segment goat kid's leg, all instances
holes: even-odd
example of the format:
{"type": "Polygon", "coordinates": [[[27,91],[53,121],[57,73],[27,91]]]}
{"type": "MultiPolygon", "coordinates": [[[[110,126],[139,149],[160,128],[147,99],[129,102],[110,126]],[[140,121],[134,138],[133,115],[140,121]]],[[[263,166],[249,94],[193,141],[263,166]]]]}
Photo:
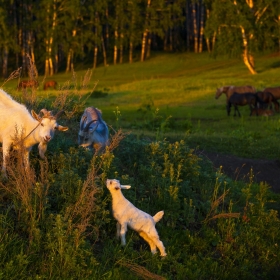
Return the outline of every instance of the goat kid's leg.
{"type": "Polygon", "coordinates": [[[121,224],[120,234],[121,240],[121,245],[124,246],[126,245],[126,241],[125,236],[127,229],[127,224],[125,223],[126,224],[121,224]]]}
{"type": "Polygon", "coordinates": [[[117,231],[116,232],[116,238],[119,239],[120,238],[120,234],[121,226],[119,222],[117,222],[116,227],[117,231]]]}
{"type": "Polygon", "coordinates": [[[150,246],[152,254],[155,254],[157,250],[156,249],[156,245],[154,243],[148,236],[145,232],[140,232],[139,234],[150,246]]]}
{"type": "Polygon", "coordinates": [[[162,242],[162,240],[161,242],[158,235],[153,235],[155,236],[150,236],[150,237],[156,246],[159,250],[160,252],[160,256],[164,257],[164,256],[168,255],[167,254],[165,250],[165,248],[162,242]]]}

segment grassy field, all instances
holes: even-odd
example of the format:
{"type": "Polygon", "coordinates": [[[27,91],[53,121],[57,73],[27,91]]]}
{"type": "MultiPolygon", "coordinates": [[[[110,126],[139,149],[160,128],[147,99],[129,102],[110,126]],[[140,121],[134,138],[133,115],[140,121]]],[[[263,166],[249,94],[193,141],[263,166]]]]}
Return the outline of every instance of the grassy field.
{"type": "MultiPolygon", "coordinates": [[[[143,63],[139,62],[135,63],[96,68],[92,73],[88,89],[83,92],[87,95],[92,95],[87,100],[86,105],[100,108],[103,112],[104,119],[111,125],[128,130],[138,135],[144,135],[162,137],[170,140],[183,139],[194,148],[198,148],[252,158],[278,159],[280,155],[280,149],[278,142],[280,127],[279,113],[269,117],[250,117],[248,105],[240,108],[242,118],[233,117],[233,108],[230,117],[227,116],[225,106],[225,94],[216,100],[215,96],[216,88],[226,85],[254,85],[259,91],[266,87],[279,85],[279,78],[280,56],[276,54],[256,57],[256,69],[259,75],[251,75],[240,59],[224,58],[213,59],[205,52],[204,54],[180,54],[158,55],[143,63]]],[[[55,77],[61,86],[73,83],[73,76],[61,74],[55,77]]],[[[78,71],[75,75],[74,80],[77,85],[81,85],[88,71],[78,71]]],[[[40,94],[53,94],[41,91],[40,94]]]]}
{"type": "Polygon", "coordinates": [[[249,117],[249,107],[241,108],[242,118],[227,116],[225,106],[225,96],[215,99],[216,88],[225,85],[252,85],[261,90],[267,86],[278,86],[280,58],[277,54],[256,57],[256,68],[258,75],[251,76],[240,60],[223,58],[213,59],[207,54],[158,54],[146,62],[103,67],[93,70],[89,79],[90,70],[78,71],[72,75],[60,74],[53,77],[60,85],[60,89],[43,91],[43,77],[39,77],[40,87],[36,92],[24,94],[15,90],[17,81],[13,80],[4,83],[3,88],[17,99],[38,111],[44,107],[55,110],[65,109],[66,115],[60,120],[60,124],[69,126],[69,132],[58,133],[48,146],[47,160],[39,160],[36,148],[31,155],[31,170],[28,174],[20,163],[20,156],[8,166],[8,178],[0,179],[0,279],[112,279],[116,280],[153,279],[183,280],[188,279],[278,279],[280,275],[280,263],[279,246],[280,242],[279,195],[272,193],[267,184],[255,184],[251,173],[250,183],[235,181],[225,176],[222,172],[213,170],[210,162],[194,154],[192,150],[197,148],[245,157],[279,159],[280,114],[269,117],[249,117]],[[129,230],[127,234],[127,245],[123,248],[115,237],[115,222],[111,212],[111,197],[105,186],[105,178],[117,178],[124,184],[131,184],[131,190],[123,191],[124,195],[139,208],[153,215],[163,209],[165,213],[163,218],[156,226],[168,253],[166,258],[151,254],[149,247],[135,232],[129,230]],[[112,140],[110,146],[103,155],[94,154],[77,146],[79,120],[85,106],[94,106],[102,109],[104,120],[109,124],[112,140]]]}

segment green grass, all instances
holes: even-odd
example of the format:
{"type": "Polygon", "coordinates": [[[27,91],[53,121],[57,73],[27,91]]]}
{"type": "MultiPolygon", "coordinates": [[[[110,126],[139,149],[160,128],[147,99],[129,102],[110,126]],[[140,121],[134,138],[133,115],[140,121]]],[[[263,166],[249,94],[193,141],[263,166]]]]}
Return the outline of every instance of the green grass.
{"type": "MultiPolygon", "coordinates": [[[[139,62],[128,64],[96,68],[93,72],[91,86],[97,82],[95,91],[86,103],[89,106],[95,106],[102,109],[105,120],[111,125],[116,125],[116,113],[117,107],[120,112],[118,126],[141,135],[157,131],[161,123],[171,116],[162,134],[169,139],[187,138],[186,142],[195,147],[198,142],[200,148],[254,158],[263,158],[276,159],[280,157],[279,147],[278,143],[280,124],[279,114],[268,118],[264,117],[249,117],[249,110],[248,106],[239,108],[243,118],[233,117],[233,109],[230,117],[227,116],[225,106],[225,94],[216,100],[215,96],[216,88],[225,85],[254,85],[259,91],[268,86],[278,86],[280,58],[278,55],[265,55],[256,57],[256,70],[260,73],[252,76],[240,59],[221,58],[213,59],[206,53],[203,54],[180,54],[158,55],[143,63],[139,62]],[[237,141],[242,143],[231,147],[226,146],[228,141],[232,142],[237,141]],[[248,142],[252,138],[256,140],[250,142],[250,150],[248,150],[248,142]]],[[[85,71],[76,72],[78,82],[85,75],[85,71]]],[[[66,81],[67,75],[57,75],[58,81],[66,81]]]]}

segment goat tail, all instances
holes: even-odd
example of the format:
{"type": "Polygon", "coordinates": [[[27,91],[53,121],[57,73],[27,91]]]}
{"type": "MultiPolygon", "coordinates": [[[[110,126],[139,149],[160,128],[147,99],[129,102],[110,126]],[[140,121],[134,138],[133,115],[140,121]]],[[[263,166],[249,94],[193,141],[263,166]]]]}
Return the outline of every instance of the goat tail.
{"type": "Polygon", "coordinates": [[[164,211],[159,211],[158,213],[153,216],[153,218],[155,222],[156,223],[161,220],[164,214],[164,211]]]}

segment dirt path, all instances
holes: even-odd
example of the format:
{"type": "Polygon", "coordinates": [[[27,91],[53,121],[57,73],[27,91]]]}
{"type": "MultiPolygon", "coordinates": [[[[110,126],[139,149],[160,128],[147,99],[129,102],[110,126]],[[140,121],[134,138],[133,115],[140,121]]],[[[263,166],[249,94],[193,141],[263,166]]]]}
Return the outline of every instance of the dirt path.
{"type": "Polygon", "coordinates": [[[229,155],[225,155],[201,151],[199,153],[209,159],[213,163],[213,167],[217,169],[221,166],[224,173],[231,178],[235,180],[243,180],[248,182],[249,178],[250,169],[253,168],[254,181],[259,182],[263,181],[269,184],[274,192],[280,193],[280,160],[272,160],[252,159],[240,158],[235,156],[229,155]]]}

